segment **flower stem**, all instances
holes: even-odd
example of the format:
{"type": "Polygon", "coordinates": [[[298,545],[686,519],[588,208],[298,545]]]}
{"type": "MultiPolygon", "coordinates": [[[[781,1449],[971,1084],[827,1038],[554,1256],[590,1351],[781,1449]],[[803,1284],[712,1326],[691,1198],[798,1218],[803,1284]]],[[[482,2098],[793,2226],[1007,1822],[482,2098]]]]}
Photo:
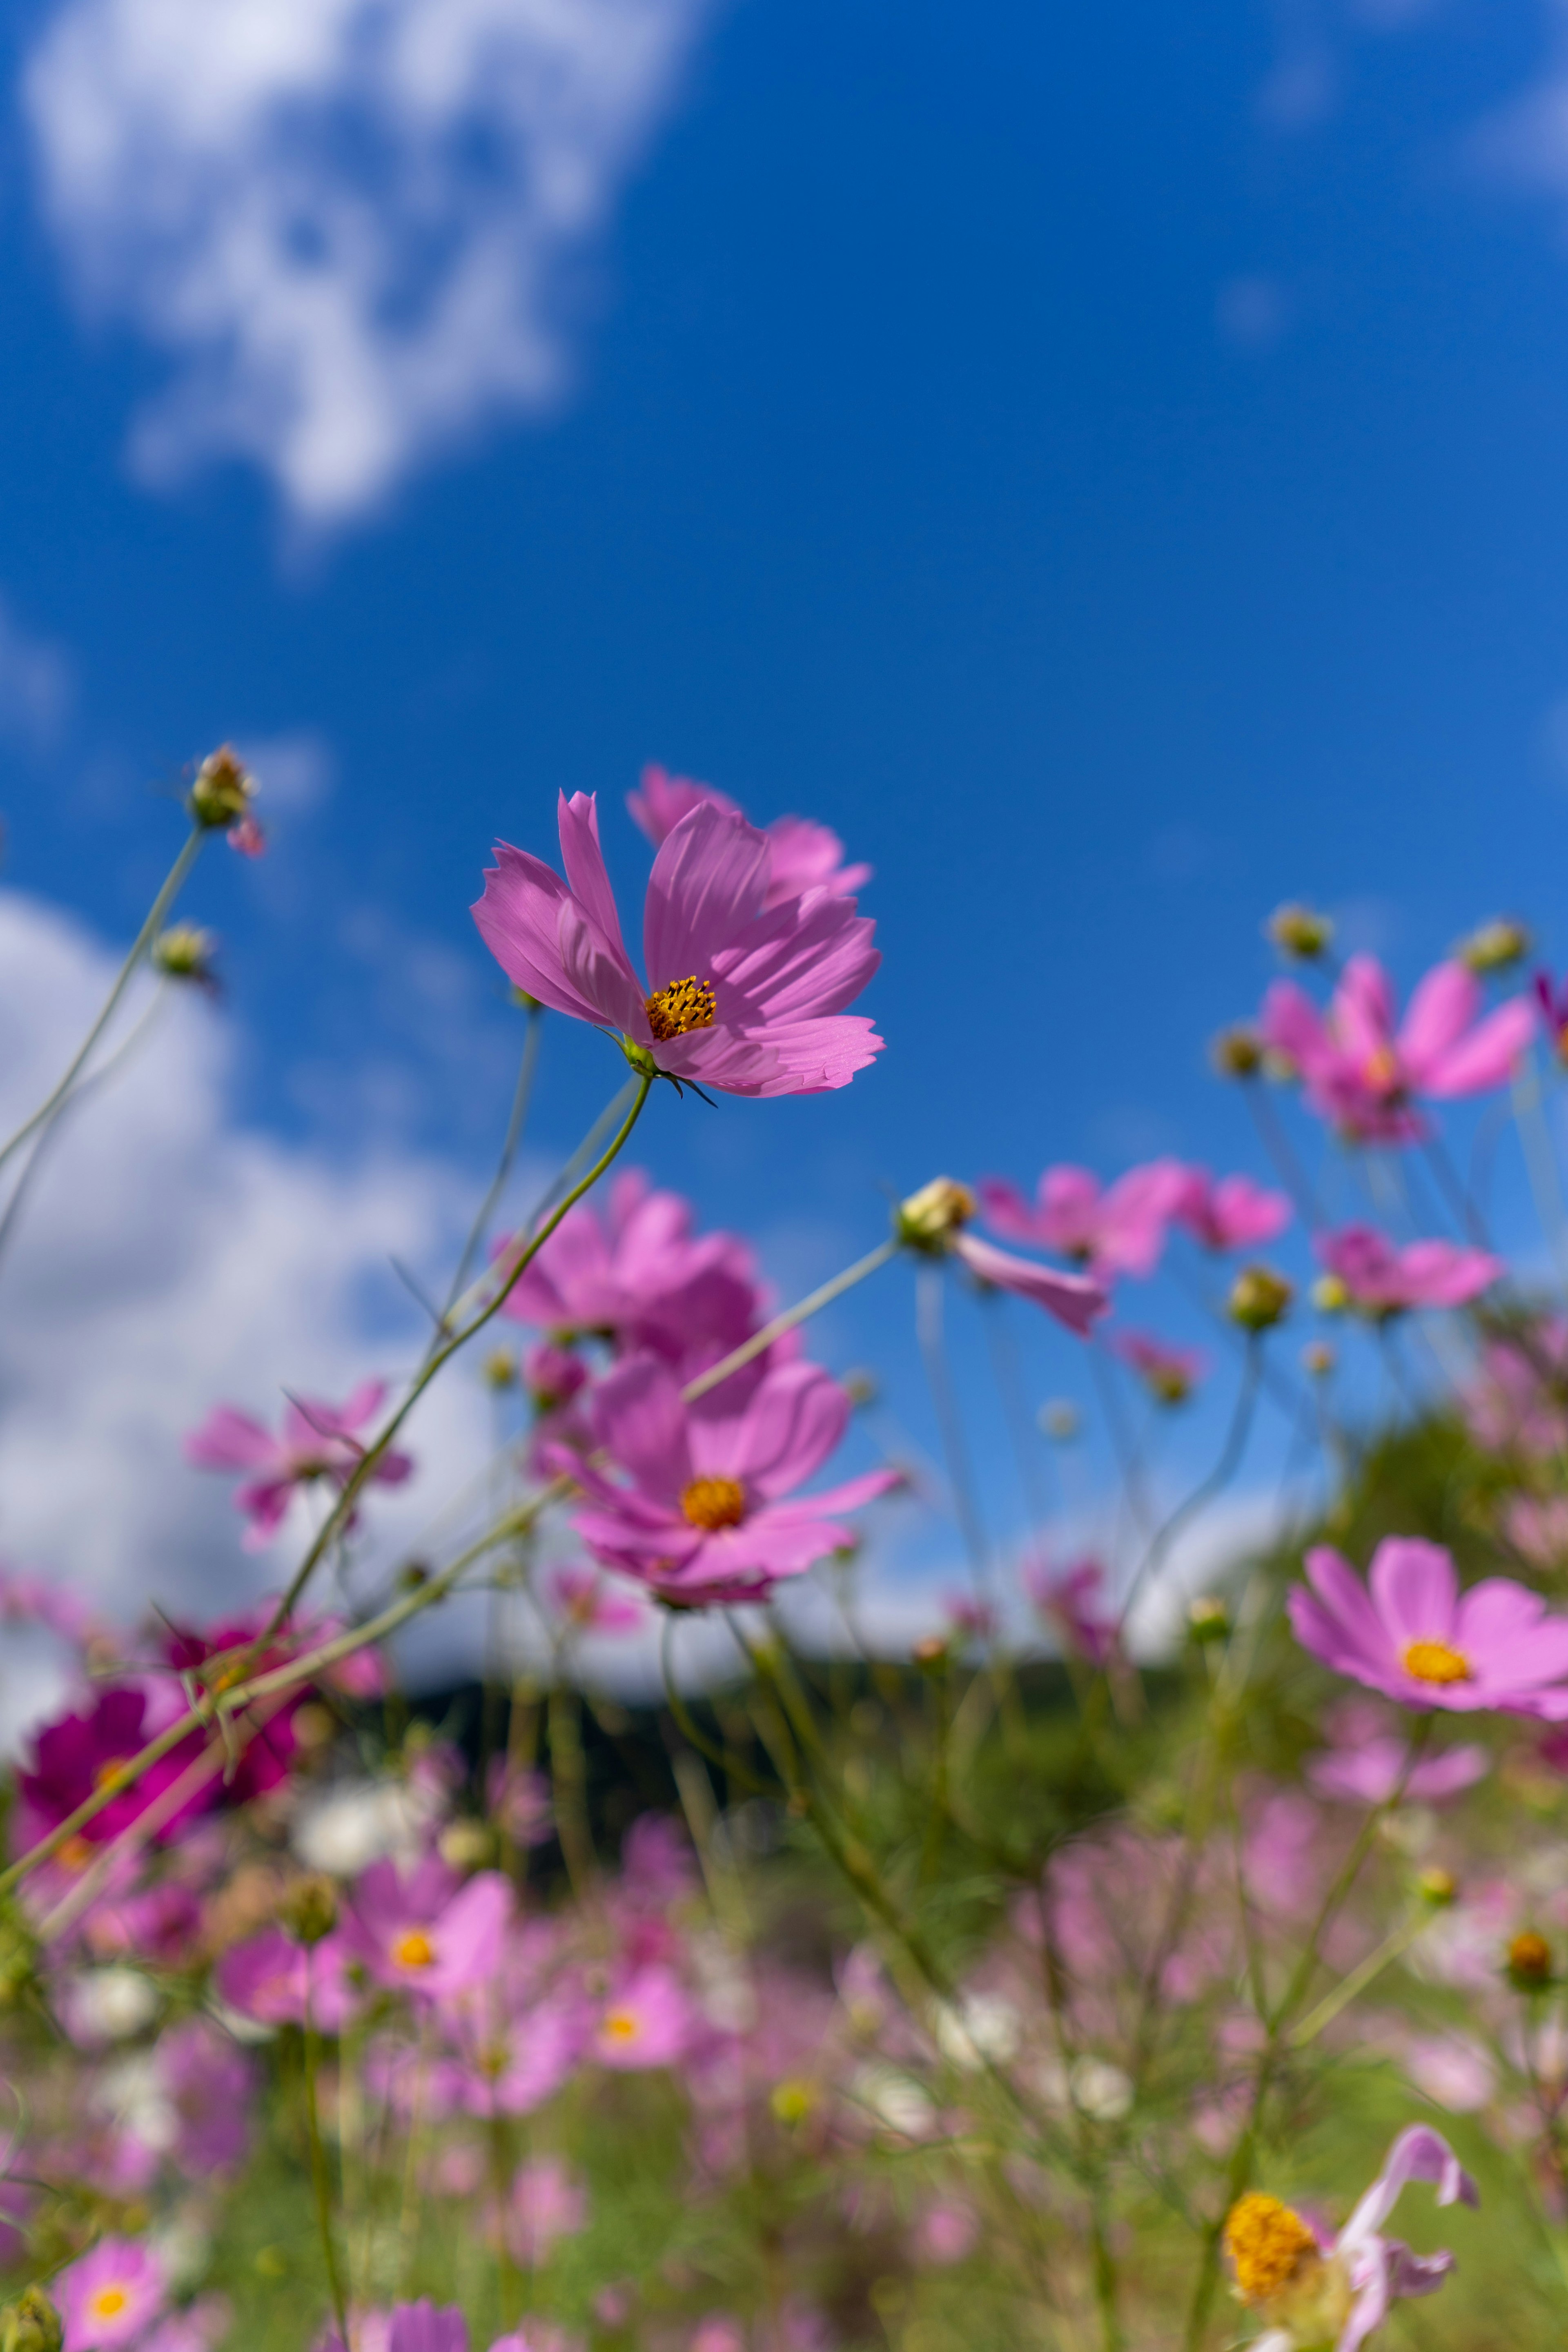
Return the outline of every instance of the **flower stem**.
{"type": "Polygon", "coordinates": [[[327,2272],[330,2294],[342,2346],[348,2352],[349,2336],[345,2294],[332,2222],[330,2164],[321,2128],[318,2093],[320,2038],[313,2022],[310,2000],[312,1952],[307,1946],[305,1956],[304,2087],[313,2197],[327,2272]]]}
{"type": "Polygon", "coordinates": [[[688,1403],[705,1394],[766,1349],[778,1338],[813,1316],[895,1257],[902,1244],[895,1234],[792,1307],[782,1312],[719,1362],[688,1383],[681,1393],[688,1403]]]}
{"type": "Polygon", "coordinates": [[[477,1213],[454,1275],[446,1303],[445,1318],[449,1318],[461,1294],[469,1266],[483,1240],[489,1220],[511,1171],[525,1124],[540,1054],[543,1006],[534,1002],[528,1010],[523,1046],[511,1110],[497,1171],[477,1213]]]}

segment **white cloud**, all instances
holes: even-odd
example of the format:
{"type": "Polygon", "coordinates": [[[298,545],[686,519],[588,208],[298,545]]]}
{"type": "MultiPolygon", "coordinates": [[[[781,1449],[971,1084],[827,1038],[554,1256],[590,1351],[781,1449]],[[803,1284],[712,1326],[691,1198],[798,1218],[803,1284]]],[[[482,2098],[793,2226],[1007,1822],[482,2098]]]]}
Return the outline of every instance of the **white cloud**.
{"type": "Polygon", "coordinates": [[[313,729],[300,729],[268,738],[243,738],[236,748],[257,781],[263,814],[303,814],[321,805],[330,795],[336,782],[337,763],[330,742],[313,729]]]}
{"type": "MultiPolygon", "coordinates": [[[[277,1584],[296,1559],[303,1517],[259,1559],[242,1554],[226,1480],[184,1465],[180,1437],[221,1400],[275,1419],[284,1389],[334,1397],[362,1377],[405,1369],[422,1333],[386,1263],[394,1255],[434,1276],[472,1202],[472,1181],[435,1160],[386,1150],[349,1164],[236,1125],[225,1099],[235,1034],[204,1004],[185,998],[170,1008],[132,1058],[62,1121],[0,1266],[0,1553],[78,1584],[128,1618],[151,1598],[211,1613],[243,1593],[277,1584]]],[[[0,1001],[7,1005],[8,1050],[0,1076],[0,1132],[8,1133],[47,1093],[106,992],[114,964],[101,943],[54,909],[14,893],[0,893],[0,1001]]],[[[456,1481],[468,1477],[489,1451],[486,1403],[460,1362],[435,1385],[410,1427],[422,1474],[405,1490],[373,1496],[365,1516],[372,1559],[411,1541],[456,1481]]]]}
{"type": "Polygon", "coordinates": [[[0,595],[0,736],[36,752],[48,750],[58,739],[67,716],[71,692],[71,668],[66,655],[57,646],[32,634],[17,620],[5,598],[0,595]]]}
{"type": "Polygon", "coordinates": [[[176,361],[174,381],[135,425],[132,457],[144,478],[167,482],[213,457],[237,454],[266,467],[300,520],[327,526],[367,509],[426,457],[500,412],[539,413],[560,398],[568,374],[566,269],[604,226],[621,186],[671,100],[680,68],[713,0],[62,0],[32,52],[24,80],[47,213],[86,301],[100,317],[124,320],[176,361]]]}

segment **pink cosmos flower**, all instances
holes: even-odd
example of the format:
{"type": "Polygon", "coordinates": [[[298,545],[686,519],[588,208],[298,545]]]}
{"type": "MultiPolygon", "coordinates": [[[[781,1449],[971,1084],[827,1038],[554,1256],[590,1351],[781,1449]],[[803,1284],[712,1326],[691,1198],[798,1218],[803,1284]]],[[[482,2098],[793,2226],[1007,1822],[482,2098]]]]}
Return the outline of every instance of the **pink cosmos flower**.
{"type": "Polygon", "coordinates": [[[1077,1335],[1082,1337],[1110,1306],[1108,1294],[1098,1280],[1081,1276],[1071,1276],[1017,1258],[963,1229],[953,1233],[948,1245],[983,1285],[1012,1293],[1042,1308],[1077,1335]]]}
{"type": "Polygon", "coordinates": [[[546,1580],[546,1592],[554,1610],[578,1631],[616,1634],[637,1630],[647,1622],[646,1612],[634,1596],[622,1590],[617,1591],[607,1578],[589,1569],[564,1567],[552,1570],[546,1580]]]}
{"type": "Polygon", "coordinates": [[[1491,1708],[1557,1721],[1568,1719],[1568,1688],[1559,1687],[1568,1676],[1568,1619],[1549,1614],[1540,1596],[1508,1579],[1485,1579],[1461,1596],[1449,1553],[1417,1538],[1387,1538],[1377,1547],[1366,1586],[1340,1554],[1323,1546],[1307,1552],[1306,1570],[1310,1589],[1294,1587],[1287,1604],[1297,1640],[1331,1667],[1413,1708],[1473,1711],[1491,1708]]]}
{"type": "Polygon", "coordinates": [[[1260,1019],[1265,1044],[1299,1069],[1311,1107],[1348,1135],[1360,1139],[1407,1141],[1424,1130],[1411,1105],[1415,1097],[1447,1099],[1486,1091],[1506,1081],[1535,1030],[1535,1013],[1526,998],[1516,998],[1480,1018],[1484,992],[1475,975],[1457,961],[1439,964],[1421,981],[1396,1031],[1393,993],[1387,976],[1374,958],[1360,954],[1348,961],[1325,1015],[1293,981],[1277,981],[1268,992],[1260,1019]]]}
{"type": "MultiPolygon", "coordinates": [[[[550,1412],[572,1401],[591,1378],[588,1365],[573,1349],[549,1342],[538,1342],[524,1352],[521,1364],[521,1383],[538,1412],[550,1412]]],[[[513,1301],[509,1297],[501,1312],[513,1312],[513,1301]]]]}
{"type": "Polygon", "coordinates": [[[523,2164],[514,2177],[506,2223],[507,2241],[515,2259],[527,2269],[538,2268],[547,2262],[553,2247],[561,2238],[580,2233],[587,2226],[587,2197],[584,2183],[560,2158],[550,2156],[523,2164]]]}
{"type": "Polygon", "coordinates": [[[395,2306],[387,2336],[387,2352],[468,2352],[469,2340],[467,2321],[458,2306],[437,2307],[427,2298],[395,2306]]]}
{"type": "Polygon", "coordinates": [[[1205,1168],[1192,1167],[1185,1171],[1185,1187],[1171,1212],[1173,1220],[1185,1228],[1201,1245],[1216,1254],[1254,1247],[1274,1238],[1290,1221],[1293,1208],[1283,1193],[1268,1190],[1243,1173],[1215,1180],[1205,1168]]]}
{"type": "Polygon", "coordinates": [[[1117,1618],[1104,1607],[1105,1571],[1100,1562],[1086,1559],[1056,1570],[1039,1559],[1025,1562],[1021,1579],[1031,1601],[1067,1648],[1098,1666],[1104,1665],[1114,1652],[1118,1632],[1117,1618]]]}
{"type": "Polygon", "coordinates": [[[1268,2324],[1251,2352],[1357,2352],[1386,2317],[1394,2301],[1432,2294],[1454,2266],[1451,2252],[1417,2257],[1402,2242],[1383,2237],[1381,2228],[1410,2180],[1435,2182],[1438,2205],[1479,2204],[1479,2191],[1442,2137],[1426,2126],[1415,2126],[1402,2133],[1393,2145],[1379,2175],[1338,2235],[1324,2245],[1302,2218],[1271,2198],[1253,2194],[1242,2199],[1226,2221],[1225,2240],[1239,2298],[1268,2324]]]}
{"type": "MultiPolygon", "coordinates": [[[[646,1347],[674,1360],[710,1341],[725,1353],[756,1328],[761,1301],[750,1250],[738,1237],[722,1232],[694,1237],[690,1204],[673,1192],[652,1190],[641,1171],[626,1171],[610,1185],[605,1212],[587,1202],[574,1207],[518,1279],[500,1311],[511,1319],[556,1333],[589,1333],[611,1339],[624,1349],[646,1347]]],[[[579,1361],[555,1349],[543,1369],[555,1403],[574,1395],[586,1375],[579,1361]]],[[[532,1371],[524,1368],[531,1391],[539,1392],[532,1371]]],[[[503,1261],[510,1244],[496,1252],[503,1261]]]]}
{"type": "Polygon", "coordinates": [[[1510,1496],[1502,1507],[1501,1521],[1503,1531],[1516,1550],[1535,1568],[1550,1572],[1568,1562],[1568,1496],[1558,1494],[1547,1496],[1521,1494],[1510,1496]]]}
{"type": "Polygon", "coordinates": [[[1462,1401],[1467,1420],[1477,1443],[1492,1450],[1543,1457],[1568,1451],[1568,1325],[1556,1317],[1534,1317],[1516,1331],[1489,1341],[1482,1351],[1479,1373],[1462,1401]]]}
{"type": "MultiPolygon", "coordinates": [[[[851,897],[871,877],[873,869],[868,865],[845,865],[842,842],[827,827],[787,814],[763,828],[770,850],[770,878],[765,904],[771,907],[800,895],[807,888],[820,884],[845,897],[851,897]]],[[[650,764],[643,769],[640,792],[626,795],[626,808],[656,850],[685,814],[705,802],[725,812],[742,814],[733,801],[715,789],[650,764]]]]}
{"type": "Polygon", "coordinates": [[[1104,1190],[1090,1171],[1066,1165],[1047,1169],[1040,1178],[1033,1205],[1011,1184],[997,1179],[983,1180],[977,1187],[989,1222],[1004,1237],[1051,1249],[1089,1266],[1101,1279],[1125,1274],[1145,1276],[1153,1272],[1163,1247],[1167,1225],[1191,1185],[1187,1170],[1167,1159],[1131,1170],[1104,1190]]]}
{"type": "Polygon", "coordinates": [[[679,820],[657,852],[646,900],[643,940],[648,981],[639,979],[627,955],[600,848],[595,801],[580,794],[559,803],[560,840],[568,882],[527,853],[501,844],[473,915],[483,937],[512,982],[559,1012],[619,1031],[667,1076],[753,1097],[826,1090],[844,1087],[882,1047],[869,1021],[845,1013],[879,964],[869,920],[857,917],[854,902],[819,886],[765,910],[771,856],[765,838],[738,816],[704,803],[679,820]]]}
{"type": "Polygon", "coordinates": [[[1179,1348],[1145,1333],[1131,1330],[1112,1334],[1110,1344],[1117,1354],[1137,1373],[1157,1402],[1171,1406],[1184,1402],[1206,1370],[1206,1359],[1201,1350],[1179,1348]]]}
{"type": "Polygon", "coordinates": [[[657,1964],[637,1969],[608,1997],[593,2035],[593,2051],[601,2064],[624,2072],[674,2064],[686,2047],[696,2021],[688,1996],[671,1970],[657,1964]]]}
{"type": "MultiPolygon", "coordinates": [[[[166,1711],[155,1721],[147,1689],[116,1685],[102,1692],[84,1712],[68,1714],[35,1734],[33,1764],[16,1773],[19,1803],[12,1830],[21,1853],[59,1824],[110,1780],[115,1767],[132,1759],[170,1717],[166,1711]]],[[[173,1786],[204,1747],[203,1736],[197,1731],[110,1801],[84,1828],[61,1853],[79,1867],[89,1849],[115,1839],[173,1786]]],[[[211,1788],[196,1796],[158,1832],[164,1842],[216,1791],[211,1788]]]]}
{"type": "Polygon", "coordinates": [[[358,1880],[343,1928],[347,1941],[377,1981],[430,2000],[444,2000],[493,1977],[500,1967],[511,1898],[507,1880],[498,1872],[480,1872],[455,1891],[452,1877],[441,1864],[424,1864],[404,1877],[390,1861],[372,1864],[358,1880]]]}
{"type": "Polygon", "coordinates": [[[309,1950],[285,1935],[281,1928],[272,1926],[225,1952],[218,1961],[214,1983],[220,2000],[233,2011],[263,2024],[304,2023],[308,2009],[312,2024],[323,2032],[336,2033],[363,2005],[363,1995],[348,1973],[358,1957],[341,1934],[331,1934],[309,1950]]]}
{"type": "Polygon", "coordinates": [[[816,1472],[839,1443],[850,1416],[850,1399],[825,1372],[800,1359],[770,1369],[734,1412],[685,1407],[671,1370],[650,1355],[637,1355],[617,1363],[596,1386],[593,1401],[595,1435],[610,1460],[610,1472],[565,1453],[552,1465],[572,1475],[587,1497],[574,1516],[578,1533],[598,1559],[637,1578],[666,1600],[690,1606],[759,1599],[780,1579],[801,1574],[821,1558],[852,1544],[852,1532],[837,1517],[898,1486],[902,1475],[890,1469],[868,1473],[826,1492],[790,1500],[793,1490],[816,1472]]]}
{"type": "Polygon", "coordinates": [[[1453,1307],[1467,1303],[1508,1272],[1505,1262],[1481,1250],[1435,1239],[1397,1246],[1371,1226],[1352,1225],[1321,1238],[1317,1246],[1321,1261],[1343,1285],[1352,1304],[1379,1319],[1408,1309],[1453,1307]]]}
{"type": "Polygon", "coordinates": [[[167,2301],[167,2284],[163,2265],[144,2243],[122,2238],[108,2236],[59,2276],[56,2296],[64,2322],[66,2352],[113,2352],[139,2337],[159,2315],[167,2301]]]}
{"type": "MultiPolygon", "coordinates": [[[[382,1381],[362,1383],[341,1407],[307,1400],[286,1402],[280,1434],[276,1437],[255,1419],[228,1405],[216,1408],[203,1426],[184,1439],[185,1458],[196,1466],[254,1474],[236,1491],[235,1504],[251,1521],[241,1541],[247,1549],[260,1549],[278,1533],[295,1489],[324,1476],[342,1489],[365,1450],[357,1434],[374,1420],[387,1391],[382,1381]]],[[[406,1454],[388,1452],[374,1467],[373,1484],[401,1485],[411,1474],[415,1464],[406,1454]]]]}
{"type": "Polygon", "coordinates": [[[1319,1794],[1331,1800],[1369,1807],[1385,1804],[1402,1789],[1406,1801],[1436,1804],[1461,1792],[1485,1776],[1491,1767],[1488,1750],[1478,1743],[1465,1743],[1437,1756],[1425,1758],[1411,1766],[1409,1743],[1395,1734],[1379,1734],[1352,1744],[1331,1747],[1309,1759],[1305,1769],[1308,1780],[1319,1794]]]}

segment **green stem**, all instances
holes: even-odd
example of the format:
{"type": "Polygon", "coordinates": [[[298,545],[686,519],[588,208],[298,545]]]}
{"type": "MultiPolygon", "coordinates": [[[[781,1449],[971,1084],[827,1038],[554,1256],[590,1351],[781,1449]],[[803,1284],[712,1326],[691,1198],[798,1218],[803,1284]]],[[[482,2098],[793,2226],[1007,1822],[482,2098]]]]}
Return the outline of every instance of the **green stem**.
{"type": "Polygon", "coordinates": [[[516,1087],[504,1142],[494,1177],[476,1215],[452,1281],[444,1313],[449,1318],[463,1288],[468,1271],[488,1227],[491,1214],[510,1174],[523,1131],[538,1063],[544,1006],[533,1002],[528,1009],[526,1030],[516,1087]]]}
{"type": "Polygon", "coordinates": [[[891,1261],[902,1245],[896,1234],[763,1327],[716,1364],[686,1386],[682,1392],[685,1400],[691,1402],[714,1388],[772,1345],[775,1339],[821,1310],[843,1294],[891,1261]]]}
{"type": "Polygon", "coordinates": [[[330,2294],[340,2338],[345,2352],[349,2345],[346,2301],[332,2222],[330,2167],[320,2123],[318,2087],[321,2042],[312,2020],[310,1993],[312,1954],[307,1947],[304,2037],[304,2074],[306,2111],[313,2197],[327,2272],[330,2294]]]}

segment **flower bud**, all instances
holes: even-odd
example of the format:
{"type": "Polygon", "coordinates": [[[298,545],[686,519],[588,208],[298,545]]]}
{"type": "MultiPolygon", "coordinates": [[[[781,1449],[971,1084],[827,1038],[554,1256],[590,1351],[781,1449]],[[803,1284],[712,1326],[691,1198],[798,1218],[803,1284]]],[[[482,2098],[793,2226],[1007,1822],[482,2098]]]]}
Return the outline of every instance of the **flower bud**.
{"type": "Polygon", "coordinates": [[[770,2095],[769,2104],[773,2116],[780,2123],[794,2126],[805,2122],[820,2103],[820,2092],[814,2083],[805,2077],[783,2080],[776,2084],[770,2095]]]}
{"type": "Polygon", "coordinates": [[[1343,1280],[1335,1274],[1326,1274],[1314,1280],[1310,1295],[1312,1306],[1321,1314],[1337,1314],[1344,1312],[1351,1304],[1351,1295],[1343,1280]]]}
{"type": "Polygon", "coordinates": [[[937,1254],[944,1249],[950,1237],[973,1218],[976,1206],[974,1196],[965,1186],[949,1178],[939,1176],[903,1201],[895,1213],[894,1223],[899,1241],[913,1248],[937,1254]]]}
{"type": "Polygon", "coordinates": [[[494,1391],[504,1391],[516,1385],[519,1369],[516,1358],[510,1349],[502,1347],[492,1349],[485,1356],[481,1367],[481,1375],[487,1386],[494,1391]]]}
{"type": "Polygon", "coordinates": [[[1043,1433],[1057,1443],[1065,1444],[1074,1441],[1080,1433],[1080,1417],[1078,1407],[1068,1399],[1049,1400],[1040,1407],[1037,1417],[1039,1426],[1043,1433]]]}
{"type": "Polygon", "coordinates": [[[880,1384],[875,1372],[868,1369],[857,1367],[847,1371],[840,1377],[839,1384],[856,1408],[865,1408],[877,1403],[880,1393],[880,1384]]]}
{"type": "Polygon", "coordinates": [[[1201,1645],[1225,1639],[1229,1633],[1231,1622],[1230,1612],[1225,1600],[1215,1595],[1202,1594],[1194,1597],[1189,1603],[1187,1612],[1189,1636],[1196,1643],[1201,1645]]]}
{"type": "Polygon", "coordinates": [[[447,1823],[437,1841],[440,1858],[449,1868],[463,1870],[479,1869],[495,1858],[495,1835],[486,1823],[471,1817],[459,1816],[447,1823]]]}
{"type": "Polygon", "coordinates": [[[1249,1024],[1236,1024],[1219,1033],[1212,1042],[1210,1049],[1211,1063],[1217,1075],[1226,1077],[1246,1079],[1258,1075],[1264,1057],[1263,1042],[1258,1030],[1249,1024]]]}
{"type": "Polygon", "coordinates": [[[187,803],[194,821],[206,830],[237,828],[246,818],[257,786],[232,747],[225,744],[209,755],[199,767],[187,803]]]}
{"type": "Polygon", "coordinates": [[[193,922],[179,922],[163,930],[153,941],[150,952],[153,967],[166,977],[210,985],[213,979],[213,961],[217,946],[216,935],[193,922]]]}
{"type": "Polygon", "coordinates": [[[1334,1349],[1323,1341],[1310,1342],[1301,1350],[1301,1362],[1303,1370],[1314,1378],[1326,1378],[1336,1369],[1337,1359],[1334,1349]]]}
{"type": "Polygon", "coordinates": [[[1416,1875],[1416,1890],[1423,1900],[1435,1907],[1446,1907],[1457,1900],[1458,1882],[1451,1872],[1438,1865],[1429,1865],[1416,1875]]]}
{"type": "Polygon", "coordinates": [[[1233,1284],[1226,1308],[1231,1319],[1247,1330],[1258,1334],[1274,1327],[1286,1317],[1294,1297],[1293,1285],[1264,1265],[1243,1267],[1233,1284]]]}
{"type": "Polygon", "coordinates": [[[521,1367],[523,1382],[537,1410],[550,1411],[570,1401],[588,1382],[588,1368],[575,1352],[550,1342],[540,1342],[528,1350],[521,1367]]]}
{"type": "Polygon", "coordinates": [[[297,1880],[281,1898],[278,1907],[278,1921],[291,1940],[311,1948],[324,1940],[336,1926],[338,1912],[337,1894],[331,1880],[319,1873],[297,1880]]]}
{"type": "Polygon", "coordinates": [[[1478,976],[1502,971],[1521,961],[1530,952],[1532,943],[1530,932],[1521,924],[1509,919],[1498,919],[1483,924],[1457,944],[1453,950],[1454,959],[1478,976]]]}
{"type": "Polygon", "coordinates": [[[1331,919],[1300,903],[1286,903],[1275,910],[1264,926],[1266,934],[1282,954],[1293,960],[1311,961],[1320,959],[1331,944],[1334,928],[1331,919]]]}
{"type": "Polygon", "coordinates": [[[518,1008],[532,1013],[541,1012],[545,1009],[540,1001],[520,987],[514,986],[509,991],[510,1002],[518,1008]]]}
{"type": "Polygon", "coordinates": [[[1507,1947],[1506,1966],[1508,1976],[1516,1989],[1522,1991],[1538,1991],[1548,1988],[1553,1980],[1553,1965],[1551,1947],[1541,1934],[1533,1930],[1525,1930],[1515,1936],[1507,1947]]]}
{"type": "Polygon", "coordinates": [[[0,2344],[6,2352],[61,2352],[64,2337],[63,2323],[59,2312],[40,2286],[29,2285],[16,2303],[0,2307],[0,2344]]]}

